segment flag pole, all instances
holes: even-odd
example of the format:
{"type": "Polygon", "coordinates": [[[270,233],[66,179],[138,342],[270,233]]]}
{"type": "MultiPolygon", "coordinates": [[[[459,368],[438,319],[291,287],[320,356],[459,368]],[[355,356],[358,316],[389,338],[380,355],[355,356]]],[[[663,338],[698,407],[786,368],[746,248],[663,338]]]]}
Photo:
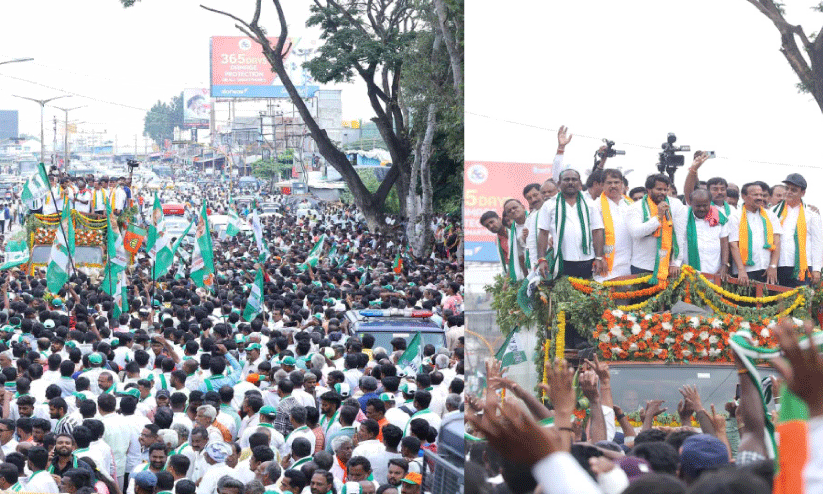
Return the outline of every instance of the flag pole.
{"type": "MultiPolygon", "coordinates": [[[[68,243],[67,234],[62,223],[62,210],[60,213],[61,218],[58,222],[62,235],[66,242],[68,243]]],[[[74,262],[73,257],[67,244],[67,252],[73,272],[76,273],[76,268],[74,262]]],[[[53,202],[56,207],[56,199],[53,190],[49,184],[48,189],[53,202]]],[[[69,211],[69,220],[72,221],[71,212],[71,208],[69,211]]],[[[43,166],[43,171],[45,171],[45,167],[43,163],[40,163],[40,166],[43,166]]]]}

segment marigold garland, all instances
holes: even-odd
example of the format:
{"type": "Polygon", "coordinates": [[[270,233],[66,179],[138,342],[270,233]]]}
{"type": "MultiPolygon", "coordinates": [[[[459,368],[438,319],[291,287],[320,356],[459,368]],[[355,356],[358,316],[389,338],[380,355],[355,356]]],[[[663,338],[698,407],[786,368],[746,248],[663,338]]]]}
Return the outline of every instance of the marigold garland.
{"type": "Polygon", "coordinates": [[[696,273],[692,270],[703,283],[711,288],[715,292],[724,297],[738,302],[751,303],[770,303],[785,299],[798,294],[801,291],[799,287],[776,295],[763,297],[749,297],[736,294],[728,291],[719,286],[716,285],[709,280],[701,273],[696,273]]]}
{"type": "Polygon", "coordinates": [[[590,286],[595,283],[604,287],[627,286],[637,284],[646,283],[650,280],[652,275],[650,274],[641,277],[624,280],[609,280],[601,282],[595,282],[591,280],[582,279],[582,278],[569,277],[569,281],[573,284],[588,286],[590,286]]]}
{"type": "Polygon", "coordinates": [[[566,322],[566,318],[565,311],[559,311],[557,314],[557,327],[558,329],[556,337],[556,349],[555,354],[556,358],[562,358],[564,354],[565,350],[565,342],[566,322]]]}

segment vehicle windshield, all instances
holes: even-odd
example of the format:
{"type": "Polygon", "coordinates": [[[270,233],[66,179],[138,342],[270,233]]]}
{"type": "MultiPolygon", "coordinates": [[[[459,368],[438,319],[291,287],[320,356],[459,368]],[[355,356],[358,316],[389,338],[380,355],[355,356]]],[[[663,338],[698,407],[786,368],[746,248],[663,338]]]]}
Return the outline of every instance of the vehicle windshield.
{"type": "MultiPolygon", "coordinates": [[[[100,265],[104,263],[104,257],[102,248],[97,246],[76,246],[75,250],[74,261],[77,264],[96,264],[100,265]]],[[[31,254],[31,261],[35,264],[47,264],[50,258],[51,245],[40,245],[33,248],[31,254]]]]}
{"type": "MultiPolygon", "coordinates": [[[[362,338],[362,334],[372,334],[375,338],[375,343],[373,348],[382,347],[391,353],[391,340],[396,337],[406,338],[407,344],[415,334],[412,332],[402,332],[404,331],[389,332],[357,331],[357,335],[362,338]]],[[[444,346],[444,333],[421,333],[423,347],[427,344],[432,344],[437,349],[444,346]]]]}
{"type": "MultiPolygon", "coordinates": [[[[616,363],[610,363],[611,382],[612,394],[615,405],[620,406],[625,413],[633,412],[645,406],[646,400],[659,399],[666,400],[662,406],[668,408],[668,413],[676,415],[677,404],[682,398],[678,390],[685,385],[693,385],[697,387],[704,405],[707,409],[714,403],[717,411],[723,410],[725,403],[734,399],[738,376],[734,365],[677,365],[653,365],[637,364],[623,365],[616,363]]],[[[763,367],[760,371],[762,379],[775,374],[771,369],[763,367]]]]}

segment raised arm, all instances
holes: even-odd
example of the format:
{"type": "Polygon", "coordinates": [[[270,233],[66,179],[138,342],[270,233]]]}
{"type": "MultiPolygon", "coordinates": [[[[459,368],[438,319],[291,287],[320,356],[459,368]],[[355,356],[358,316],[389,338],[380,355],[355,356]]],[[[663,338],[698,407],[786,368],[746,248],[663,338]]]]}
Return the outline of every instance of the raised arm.
{"type": "Polygon", "coordinates": [[[708,158],[708,154],[703,151],[697,151],[684,183],[684,200],[687,205],[690,205],[690,195],[696,187],[699,180],[697,174],[700,167],[708,158]]]}

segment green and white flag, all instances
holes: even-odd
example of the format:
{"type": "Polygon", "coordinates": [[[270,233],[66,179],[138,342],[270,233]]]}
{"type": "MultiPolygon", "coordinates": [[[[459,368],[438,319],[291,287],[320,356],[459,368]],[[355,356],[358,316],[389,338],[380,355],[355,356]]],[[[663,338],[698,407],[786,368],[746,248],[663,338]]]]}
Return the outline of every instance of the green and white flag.
{"type": "Polygon", "coordinates": [[[48,289],[51,293],[57,293],[65,284],[68,281],[71,269],[71,263],[70,258],[74,256],[75,248],[75,235],[74,228],[70,213],[69,202],[66,200],[61,216],[60,225],[58,225],[52,246],[48,263],[46,276],[48,289]]]}
{"type": "Polygon", "coordinates": [[[258,257],[258,262],[265,262],[271,255],[267,245],[266,244],[263,237],[262,227],[256,208],[251,215],[253,232],[258,250],[260,253],[258,257]]]}
{"type": "Polygon", "coordinates": [[[214,274],[213,253],[213,248],[207,214],[207,205],[205,199],[202,204],[200,216],[198,221],[192,257],[191,271],[190,275],[192,279],[198,287],[206,287],[210,289],[213,285],[214,274]]]}
{"type": "Polygon", "coordinates": [[[305,262],[298,266],[298,269],[302,270],[306,270],[310,265],[313,269],[316,266],[320,259],[322,252],[323,245],[327,237],[324,233],[318,240],[308,255],[305,262]]]}
{"type": "Polygon", "coordinates": [[[153,275],[153,279],[156,279],[169,271],[173,257],[169,239],[166,235],[166,230],[165,219],[160,201],[156,192],[152,212],[152,220],[149,226],[146,247],[149,256],[154,262],[153,275]]]}
{"type": "Polygon", "coordinates": [[[337,262],[337,251],[338,247],[336,242],[334,243],[333,243],[331,248],[327,256],[331,265],[335,265],[333,264],[337,262]]]}
{"type": "Polygon", "coordinates": [[[39,163],[35,174],[30,178],[26,182],[21,193],[21,200],[31,209],[35,209],[36,203],[44,199],[50,192],[50,186],[48,176],[43,163],[39,163]]]}
{"type": "Polygon", "coordinates": [[[516,327],[508,334],[504,342],[496,354],[495,359],[501,362],[501,368],[505,368],[514,365],[522,363],[527,361],[525,350],[519,331],[519,327],[516,327]]]}
{"type": "Polygon", "coordinates": [[[185,264],[181,259],[178,263],[178,268],[175,274],[174,279],[177,280],[181,279],[185,277],[185,264]]]}
{"type": "Polygon", "coordinates": [[[419,373],[422,366],[422,355],[421,351],[422,347],[421,342],[421,335],[418,331],[413,338],[409,342],[405,351],[398,360],[397,365],[399,368],[404,369],[410,373],[419,373]]]}
{"type": "Polygon", "coordinates": [[[232,200],[230,198],[229,204],[228,219],[227,226],[225,232],[226,236],[236,236],[240,231],[240,220],[239,216],[236,211],[235,206],[232,200]]]}
{"type": "Polygon", "coordinates": [[[183,233],[179,237],[172,246],[167,245],[158,251],[157,255],[157,259],[154,270],[154,279],[156,280],[165,275],[169,272],[183,240],[190,230],[194,222],[192,221],[183,233]]]}
{"type": "Polygon", "coordinates": [[[254,283],[251,285],[251,289],[243,314],[243,319],[248,322],[251,322],[258,314],[262,312],[263,302],[263,275],[262,270],[258,269],[256,274],[254,283]]]}
{"type": "Polygon", "coordinates": [[[117,288],[113,296],[113,307],[112,307],[115,319],[120,316],[120,315],[129,311],[127,296],[127,286],[126,282],[127,276],[125,272],[120,272],[118,276],[117,288]]]}
{"type": "Polygon", "coordinates": [[[112,213],[110,205],[107,200],[106,208],[107,212],[107,253],[108,259],[105,271],[104,279],[101,285],[101,289],[106,293],[113,296],[116,291],[118,284],[118,274],[125,270],[128,266],[129,258],[125,250],[124,237],[120,231],[116,221],[112,222],[112,213]]]}
{"type": "Polygon", "coordinates": [[[0,270],[6,270],[28,263],[30,260],[30,252],[27,244],[24,239],[19,241],[12,241],[7,244],[4,258],[5,262],[0,266],[0,270]]]}

